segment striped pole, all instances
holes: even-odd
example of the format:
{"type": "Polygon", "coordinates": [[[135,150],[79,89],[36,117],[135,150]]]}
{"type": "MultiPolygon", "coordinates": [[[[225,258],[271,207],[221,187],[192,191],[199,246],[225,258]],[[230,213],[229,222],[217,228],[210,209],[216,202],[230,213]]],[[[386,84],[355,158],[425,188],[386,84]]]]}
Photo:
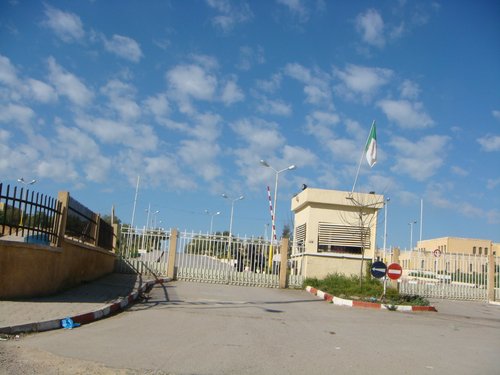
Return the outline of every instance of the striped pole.
{"type": "Polygon", "coordinates": [[[276,241],[276,237],[275,222],[273,208],[271,200],[270,188],[271,187],[267,186],[267,190],[269,203],[270,212],[271,216],[272,226],[272,240],[276,241]]]}
{"type": "Polygon", "coordinates": [[[269,272],[273,271],[272,270],[273,247],[273,242],[276,241],[275,219],[275,217],[271,200],[270,188],[271,187],[267,186],[268,198],[272,224],[272,231],[270,245],[269,249],[268,262],[269,272]]]}

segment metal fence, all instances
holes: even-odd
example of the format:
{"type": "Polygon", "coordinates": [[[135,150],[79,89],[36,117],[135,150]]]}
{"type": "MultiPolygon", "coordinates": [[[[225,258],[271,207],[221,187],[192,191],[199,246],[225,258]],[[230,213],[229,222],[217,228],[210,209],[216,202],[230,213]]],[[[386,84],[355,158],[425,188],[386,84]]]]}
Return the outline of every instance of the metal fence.
{"type": "Polygon", "coordinates": [[[61,202],[54,198],[27,189],[14,187],[13,189],[8,185],[0,184],[0,234],[3,239],[32,243],[47,244],[56,244],[59,235],[58,230],[61,218],[61,202]]]}
{"type": "MultiPolygon", "coordinates": [[[[123,228],[120,237],[120,264],[117,271],[129,272],[152,273],[156,275],[165,275],[168,268],[169,251],[175,247],[175,277],[180,280],[266,287],[279,287],[279,276],[281,264],[279,247],[261,238],[253,237],[237,237],[218,234],[207,234],[184,231],[178,234],[176,244],[170,242],[171,232],[162,229],[134,228],[123,228]]],[[[299,271],[302,267],[295,266],[297,262],[287,261],[288,283],[289,287],[302,287],[303,278],[299,271]]]]}
{"type": "MultiPolygon", "coordinates": [[[[489,260],[488,256],[484,256],[468,254],[442,254],[438,258],[428,253],[414,251],[401,257],[400,263],[404,271],[400,283],[400,292],[408,294],[416,294],[426,297],[430,297],[469,300],[481,300],[486,301],[488,297],[488,280],[489,260]]],[[[497,298],[499,297],[499,258],[495,257],[495,290],[497,298]]]]}
{"type": "Polygon", "coordinates": [[[147,228],[132,228],[127,226],[123,226],[118,239],[119,243],[118,254],[117,272],[128,273],[136,273],[156,276],[161,275],[166,275],[168,264],[168,253],[170,245],[171,231],[160,228],[155,229],[147,228]]]}
{"type": "Polygon", "coordinates": [[[101,218],[95,213],[72,197],[69,197],[65,233],[66,236],[84,243],[89,243],[108,250],[112,250],[113,246],[113,230],[112,226],[101,218]]]}

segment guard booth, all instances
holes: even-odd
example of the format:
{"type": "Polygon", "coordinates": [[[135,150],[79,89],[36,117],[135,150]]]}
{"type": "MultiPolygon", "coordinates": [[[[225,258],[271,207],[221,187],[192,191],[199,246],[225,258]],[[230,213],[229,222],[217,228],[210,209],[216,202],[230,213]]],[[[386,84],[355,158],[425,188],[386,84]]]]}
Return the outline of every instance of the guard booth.
{"type": "Polygon", "coordinates": [[[292,198],[291,208],[294,213],[294,242],[292,248],[291,261],[294,267],[306,277],[313,277],[322,278],[331,273],[341,273],[347,275],[359,275],[362,260],[372,260],[374,256],[376,247],[377,221],[378,211],[384,206],[384,196],[373,193],[353,193],[344,191],[310,188],[307,188],[292,198]]]}

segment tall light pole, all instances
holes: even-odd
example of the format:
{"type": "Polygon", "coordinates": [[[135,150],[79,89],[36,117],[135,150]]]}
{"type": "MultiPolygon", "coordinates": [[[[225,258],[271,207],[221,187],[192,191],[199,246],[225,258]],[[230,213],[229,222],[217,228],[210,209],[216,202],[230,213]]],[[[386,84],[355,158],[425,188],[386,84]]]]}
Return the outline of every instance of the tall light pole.
{"type": "Polygon", "coordinates": [[[410,225],[410,249],[412,252],[413,248],[413,225],[417,223],[417,221],[415,220],[407,224],[410,225]]]}
{"type": "Polygon", "coordinates": [[[208,233],[212,234],[213,222],[214,215],[215,216],[222,214],[220,213],[222,212],[218,211],[215,213],[212,214],[208,211],[210,210],[205,210],[205,214],[206,213],[211,216],[210,225],[210,232],[208,233]]]}
{"type": "Polygon", "coordinates": [[[290,170],[292,170],[296,169],[296,165],[291,165],[281,170],[277,170],[270,165],[269,163],[264,160],[260,160],[260,164],[264,166],[272,169],[275,173],[275,185],[274,194],[273,213],[272,234],[271,241],[275,240],[276,234],[276,220],[277,206],[276,208],[277,202],[278,179],[280,173],[290,170]]]}
{"type": "Polygon", "coordinates": [[[23,177],[22,177],[17,180],[17,181],[25,185],[32,185],[36,183],[38,181],[35,179],[31,180],[33,181],[27,182],[25,181],[23,177]]]}
{"type": "MultiPolygon", "coordinates": [[[[17,180],[17,181],[27,186],[32,185],[36,183],[36,180],[34,179],[29,182],[26,182],[23,177],[22,177],[17,180]]],[[[27,205],[28,193],[28,189],[26,189],[25,196],[25,211],[27,211],[27,205]]],[[[20,221],[19,225],[22,226],[23,226],[23,212],[20,208],[20,221]]]]}
{"type": "Polygon", "coordinates": [[[242,194],[240,197],[233,199],[228,196],[229,195],[223,194],[222,193],[222,197],[231,201],[231,209],[230,222],[229,235],[231,239],[232,233],[233,214],[234,210],[234,203],[237,201],[244,199],[244,197],[242,194]]]}
{"type": "Polygon", "coordinates": [[[387,233],[387,220],[388,208],[388,204],[390,200],[390,198],[386,198],[385,200],[384,211],[384,230],[383,247],[384,261],[385,259],[386,255],[386,251],[387,233]]]}

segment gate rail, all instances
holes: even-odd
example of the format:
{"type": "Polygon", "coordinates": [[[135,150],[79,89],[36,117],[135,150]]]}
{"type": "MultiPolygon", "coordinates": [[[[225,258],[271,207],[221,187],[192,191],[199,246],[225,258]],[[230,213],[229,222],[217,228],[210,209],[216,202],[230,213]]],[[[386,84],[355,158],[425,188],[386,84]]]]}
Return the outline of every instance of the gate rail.
{"type": "Polygon", "coordinates": [[[156,276],[163,275],[181,280],[265,287],[302,287],[303,278],[297,267],[297,262],[288,261],[289,248],[287,239],[283,240],[281,244],[274,244],[261,238],[228,236],[217,234],[207,234],[184,231],[180,233],[175,229],[167,231],[163,229],[139,228],[132,228],[124,227],[121,232],[119,256],[120,260],[117,266],[117,272],[131,272],[152,274],[156,276]],[[287,266],[282,271],[281,266],[282,258],[287,266]]]}
{"type": "Polygon", "coordinates": [[[416,294],[426,297],[486,301],[490,299],[498,300],[500,296],[499,283],[500,285],[499,268],[500,258],[493,255],[487,256],[468,254],[454,254],[444,253],[435,257],[433,253],[416,251],[409,254],[401,255],[400,262],[403,268],[403,275],[399,282],[401,293],[416,294]]]}

